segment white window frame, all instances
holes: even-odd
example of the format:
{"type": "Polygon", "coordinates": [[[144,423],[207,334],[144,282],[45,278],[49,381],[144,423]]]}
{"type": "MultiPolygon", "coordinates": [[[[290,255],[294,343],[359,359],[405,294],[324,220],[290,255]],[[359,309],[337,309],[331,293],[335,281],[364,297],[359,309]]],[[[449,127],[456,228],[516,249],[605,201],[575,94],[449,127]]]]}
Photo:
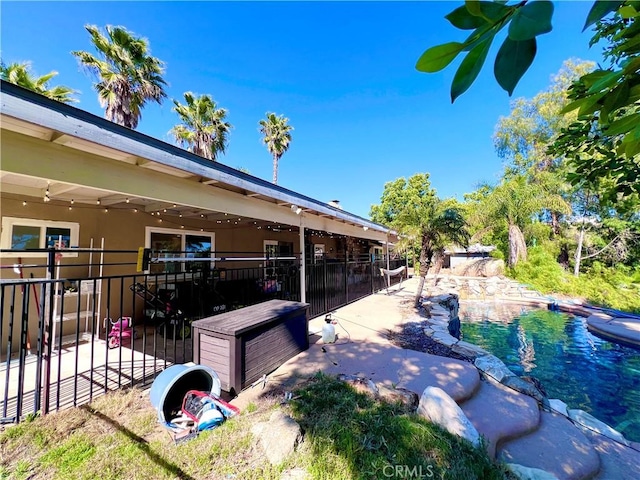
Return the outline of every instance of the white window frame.
{"type": "MultiPolygon", "coordinates": [[[[177,229],[162,228],[150,226],[145,226],[145,248],[151,248],[151,233],[161,233],[166,234],[181,235],[181,245],[180,250],[184,253],[186,246],[186,235],[201,236],[209,236],[211,239],[211,253],[210,255],[212,259],[211,263],[212,267],[215,266],[214,256],[215,248],[215,232],[197,231],[193,230],[177,229]]],[[[181,261],[181,267],[182,273],[185,273],[185,263],[181,261]]],[[[144,273],[148,274],[151,270],[146,270],[144,273]]]]}
{"type": "MultiPolygon", "coordinates": [[[[79,223],[16,217],[2,217],[2,231],[0,237],[0,248],[8,250],[12,249],[12,235],[14,226],[40,227],[40,241],[39,248],[46,249],[46,228],[65,228],[70,230],[70,245],[66,247],[78,247],[79,237],[79,223]]],[[[39,258],[48,256],[48,252],[3,252],[2,257],[13,258],[19,257],[26,258],[39,258]]],[[[64,257],[77,257],[79,253],[66,251],[61,255],[64,257]]]]}
{"type": "Polygon", "coordinates": [[[320,244],[319,243],[315,243],[313,244],[314,252],[314,263],[318,263],[317,262],[322,260],[325,253],[326,252],[324,243],[320,244]]]}
{"type": "MultiPolygon", "coordinates": [[[[267,255],[267,247],[270,246],[274,246],[278,247],[280,243],[276,240],[263,240],[263,253],[266,259],[267,255]]],[[[267,260],[264,261],[264,265],[263,274],[264,278],[267,278],[267,271],[270,267],[271,268],[275,271],[276,268],[274,260],[270,260],[268,261],[273,262],[273,266],[268,266],[267,264],[267,260]]]]}

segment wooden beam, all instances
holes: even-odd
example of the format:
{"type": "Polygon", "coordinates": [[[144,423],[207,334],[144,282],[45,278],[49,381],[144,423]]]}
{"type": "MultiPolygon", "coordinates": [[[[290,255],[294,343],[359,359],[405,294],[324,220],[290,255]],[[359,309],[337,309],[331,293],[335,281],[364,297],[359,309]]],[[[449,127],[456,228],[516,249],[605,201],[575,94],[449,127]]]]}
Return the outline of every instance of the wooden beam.
{"type": "Polygon", "coordinates": [[[201,183],[207,185],[211,185],[219,182],[218,180],[208,179],[204,179],[204,178],[200,180],[201,183]]]}

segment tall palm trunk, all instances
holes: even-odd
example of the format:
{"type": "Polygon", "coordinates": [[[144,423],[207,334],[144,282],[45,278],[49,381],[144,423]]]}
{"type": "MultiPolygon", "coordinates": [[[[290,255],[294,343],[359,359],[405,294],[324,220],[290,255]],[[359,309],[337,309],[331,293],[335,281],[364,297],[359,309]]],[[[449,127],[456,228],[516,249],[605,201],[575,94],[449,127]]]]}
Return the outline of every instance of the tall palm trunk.
{"type": "Polygon", "coordinates": [[[419,260],[420,264],[419,272],[420,278],[418,288],[416,292],[415,301],[415,307],[419,307],[421,303],[421,298],[427,274],[431,265],[431,258],[432,254],[431,250],[427,241],[423,240],[422,243],[420,256],[419,260]]]}
{"type": "Polygon", "coordinates": [[[278,171],[278,161],[279,159],[277,155],[274,155],[273,158],[273,183],[276,184],[277,184],[278,171]]]}
{"type": "Polygon", "coordinates": [[[509,244],[509,267],[513,267],[521,260],[526,261],[527,257],[527,248],[523,233],[518,226],[510,223],[508,232],[509,244]]]}

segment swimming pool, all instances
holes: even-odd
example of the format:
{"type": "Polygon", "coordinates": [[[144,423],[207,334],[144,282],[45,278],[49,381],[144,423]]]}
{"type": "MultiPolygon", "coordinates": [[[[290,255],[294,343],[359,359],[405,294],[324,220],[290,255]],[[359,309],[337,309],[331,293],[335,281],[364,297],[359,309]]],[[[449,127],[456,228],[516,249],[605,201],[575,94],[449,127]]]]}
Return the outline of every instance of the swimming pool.
{"type": "Polygon", "coordinates": [[[588,332],[585,319],[562,313],[517,306],[480,304],[469,303],[461,304],[460,313],[462,338],[487,350],[502,360],[511,371],[520,376],[529,375],[540,380],[550,398],[558,398],[567,403],[569,409],[576,408],[584,410],[620,431],[630,440],[640,441],[640,351],[604,340],[588,332]]]}

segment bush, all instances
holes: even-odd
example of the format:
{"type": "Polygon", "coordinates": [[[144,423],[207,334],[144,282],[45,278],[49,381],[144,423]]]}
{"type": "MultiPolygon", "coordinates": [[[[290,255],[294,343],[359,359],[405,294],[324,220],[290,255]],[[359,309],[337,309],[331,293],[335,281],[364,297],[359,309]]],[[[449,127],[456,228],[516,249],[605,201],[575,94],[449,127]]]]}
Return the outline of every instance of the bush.
{"type": "Polygon", "coordinates": [[[621,265],[614,267],[607,267],[598,262],[594,262],[588,271],[576,277],[565,271],[556,261],[552,252],[541,246],[530,248],[528,261],[519,264],[508,273],[513,278],[543,293],[556,293],[581,298],[593,304],[631,312],[640,313],[640,269],[621,265]]]}

